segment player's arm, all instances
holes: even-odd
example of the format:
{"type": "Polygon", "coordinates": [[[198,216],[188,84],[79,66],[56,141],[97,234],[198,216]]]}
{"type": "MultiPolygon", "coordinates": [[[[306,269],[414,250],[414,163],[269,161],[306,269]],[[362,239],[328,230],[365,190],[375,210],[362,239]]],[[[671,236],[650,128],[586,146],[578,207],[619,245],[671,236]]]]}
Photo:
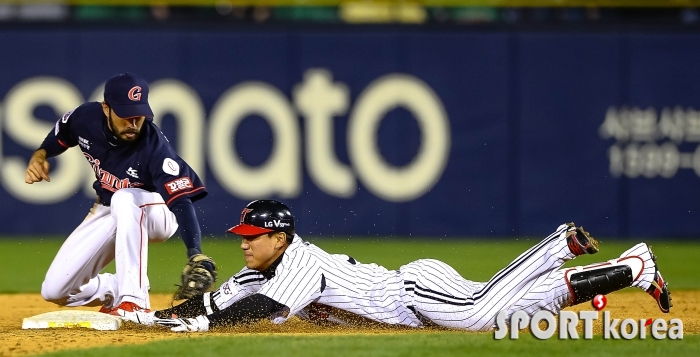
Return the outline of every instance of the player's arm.
{"type": "Polygon", "coordinates": [[[158,325],[169,327],[175,332],[196,332],[207,331],[211,328],[224,326],[228,327],[237,325],[243,323],[253,322],[278,315],[286,317],[290,311],[288,307],[262,294],[253,294],[238,301],[225,309],[214,312],[208,315],[200,315],[194,318],[161,319],[157,318],[153,321],[158,325]]]}
{"type": "Polygon", "coordinates": [[[196,254],[202,254],[201,243],[201,231],[192,201],[189,197],[184,197],[176,202],[169,207],[175,216],[179,226],[178,228],[181,238],[187,249],[187,254],[188,258],[196,254]]]}
{"type": "Polygon", "coordinates": [[[180,284],[178,289],[175,293],[173,299],[175,300],[190,299],[208,290],[216,280],[217,276],[216,267],[213,259],[209,256],[202,254],[201,243],[201,231],[194,207],[190,198],[186,196],[184,196],[168,206],[175,216],[178,223],[179,234],[187,250],[188,261],[181,275],[180,284]]]}
{"type": "Polygon", "coordinates": [[[216,280],[217,276],[216,267],[212,258],[206,255],[202,254],[201,245],[201,232],[192,203],[189,197],[185,197],[170,205],[170,209],[174,214],[178,223],[178,228],[181,238],[187,249],[188,261],[183,270],[179,287],[175,293],[173,299],[177,300],[190,299],[208,290],[216,280]]]}
{"type": "Polygon", "coordinates": [[[234,326],[243,323],[248,323],[272,317],[275,315],[287,316],[290,310],[287,306],[263,294],[253,294],[238,301],[226,309],[215,312],[206,316],[209,321],[209,328],[224,326],[234,326]]]}
{"type": "Polygon", "coordinates": [[[71,121],[69,119],[73,111],[67,113],[56,122],[54,130],[49,132],[39,148],[34,152],[29,161],[25,174],[25,183],[30,184],[44,180],[48,182],[51,180],[49,175],[50,165],[47,158],[59,155],[67,150],[68,148],[76,145],[70,134],[70,125],[71,121]]]}
{"type": "Polygon", "coordinates": [[[199,178],[189,165],[176,154],[174,150],[163,138],[160,142],[156,142],[153,149],[154,153],[148,165],[149,173],[154,186],[176,218],[178,225],[179,234],[186,248],[188,261],[181,275],[181,284],[174,297],[175,300],[189,299],[201,292],[207,291],[216,280],[216,267],[212,258],[202,254],[201,241],[201,231],[193,203],[207,195],[207,191],[199,178]]]}
{"type": "Polygon", "coordinates": [[[226,326],[234,326],[241,323],[251,322],[267,318],[271,319],[275,323],[281,323],[321,296],[326,286],[326,279],[320,268],[319,262],[313,257],[306,253],[300,253],[282,261],[276,270],[278,274],[264,284],[257,293],[241,299],[225,309],[205,315],[201,315],[194,318],[161,320],[156,322],[161,325],[171,327],[172,331],[178,332],[189,331],[187,332],[208,331],[211,327],[226,326]]]}
{"type": "Polygon", "coordinates": [[[225,283],[211,296],[211,305],[217,308],[206,308],[204,312],[198,315],[206,315],[206,319],[199,319],[203,321],[208,321],[209,327],[226,326],[232,326],[242,323],[246,323],[268,318],[278,315],[286,317],[289,313],[289,307],[263,294],[259,293],[264,287],[282,285],[283,281],[273,279],[269,281],[259,272],[248,268],[243,268],[240,272],[225,283]]]}
{"type": "Polygon", "coordinates": [[[201,315],[208,315],[225,309],[232,305],[238,301],[259,291],[261,286],[265,284],[267,280],[260,272],[243,267],[241,271],[222,284],[216,291],[199,294],[185,301],[178,305],[168,309],[160,310],[155,312],[155,317],[160,318],[184,318],[195,317],[201,315]]]}
{"type": "Polygon", "coordinates": [[[167,309],[153,312],[137,311],[132,312],[120,311],[121,317],[132,322],[149,326],[156,324],[162,326],[170,327],[174,332],[191,331],[208,331],[211,327],[224,326],[233,326],[243,323],[252,322],[272,317],[276,314],[287,316],[290,308],[264,295],[255,293],[248,289],[243,288],[237,291],[235,286],[224,287],[225,284],[214,293],[205,293],[185,301],[181,304],[167,309]],[[220,295],[217,299],[216,293],[228,295],[222,299],[220,295]],[[216,304],[223,301],[224,305],[216,304]]]}
{"type": "Polygon", "coordinates": [[[201,242],[201,231],[194,207],[193,202],[205,196],[207,192],[201,181],[196,174],[174,151],[170,146],[161,146],[157,155],[149,164],[149,170],[157,191],[163,198],[166,204],[176,217],[181,238],[186,247],[188,258],[202,253],[201,242]]]}

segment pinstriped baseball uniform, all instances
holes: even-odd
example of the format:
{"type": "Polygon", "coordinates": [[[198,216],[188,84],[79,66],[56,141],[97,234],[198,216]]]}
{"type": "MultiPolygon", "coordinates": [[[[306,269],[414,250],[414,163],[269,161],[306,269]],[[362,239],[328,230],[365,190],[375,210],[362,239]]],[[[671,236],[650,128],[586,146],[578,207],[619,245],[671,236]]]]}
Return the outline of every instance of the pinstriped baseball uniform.
{"type": "MultiPolygon", "coordinates": [[[[260,272],[245,268],[222,285],[211,297],[218,308],[223,310],[244,297],[257,293],[264,295],[289,308],[288,314],[276,315],[272,320],[278,324],[295,314],[303,318],[308,316],[307,306],[312,303],[321,304],[344,310],[379,322],[417,327],[427,324],[435,324],[447,327],[474,330],[490,330],[494,325],[496,314],[503,309],[512,312],[523,310],[531,314],[543,309],[555,312],[569,305],[570,293],[559,268],[567,261],[575,257],[568,248],[566,240],[567,225],[561,225],[555,232],[525,252],[485,283],[469,281],[460,276],[453,268],[438,260],[426,259],[415,261],[403,266],[398,270],[388,270],[376,264],[362,264],[345,255],[328,253],[296,236],[284,254],[272,277],[268,279],[260,272]]],[[[641,244],[622,254],[646,255],[646,259],[651,260],[645,245],[641,244]]]]}
{"type": "Polygon", "coordinates": [[[300,237],[295,235],[293,242],[286,250],[280,263],[276,268],[274,277],[268,280],[260,272],[245,268],[222,285],[212,296],[214,302],[220,310],[224,309],[244,297],[257,293],[267,296],[289,308],[289,315],[276,317],[273,322],[281,323],[289,316],[296,314],[313,302],[338,308],[380,322],[413,326],[421,326],[420,322],[407,305],[408,295],[404,287],[404,281],[399,271],[392,271],[375,264],[361,264],[346,255],[330,254],[311,244],[302,241],[300,237]]]}
{"type": "MultiPolygon", "coordinates": [[[[510,314],[521,310],[527,313],[531,316],[538,311],[545,310],[554,313],[569,305],[570,292],[564,278],[565,269],[552,270],[549,274],[543,274],[536,278],[532,286],[509,310],[510,314]]],[[[651,283],[650,277],[654,277],[655,267],[655,263],[652,259],[648,246],[644,243],[639,243],[621,254],[620,258],[635,256],[640,257],[644,262],[644,267],[641,273],[641,278],[632,282],[631,286],[640,288],[646,291],[649,287],[651,283]]],[[[597,263],[589,266],[590,267],[601,265],[597,263]]]]}
{"type": "MultiPolygon", "coordinates": [[[[575,257],[568,248],[566,241],[567,225],[560,225],[556,231],[539,243],[522,254],[507,266],[496,274],[487,283],[477,283],[465,279],[445,263],[435,260],[420,260],[401,267],[407,290],[413,290],[413,301],[411,302],[419,313],[438,325],[473,330],[489,330],[494,324],[496,314],[502,310],[508,310],[517,305],[529,290],[536,286],[540,277],[558,269],[567,261],[575,257]]],[[[568,289],[565,283],[561,286],[554,286],[557,295],[565,294],[565,298],[558,307],[560,309],[566,306],[568,289]]]]}
{"type": "MultiPolygon", "coordinates": [[[[271,315],[272,322],[281,323],[293,315],[312,320],[318,320],[318,310],[323,312],[322,321],[351,324],[358,321],[333,310],[317,308],[327,306],[382,323],[419,327],[433,324],[446,327],[479,331],[494,328],[496,315],[501,311],[507,311],[509,316],[521,310],[531,315],[543,309],[555,313],[572,303],[572,294],[565,275],[573,269],[560,269],[565,262],[576,257],[566,240],[572,226],[560,225],[556,231],[522,254],[485,283],[466,280],[448,265],[437,260],[425,259],[409,263],[396,270],[388,270],[376,264],[362,264],[347,255],[328,253],[295,235],[292,242],[277,261],[263,271],[245,268],[222,285],[216,292],[204,294],[203,300],[207,316],[220,322],[221,314],[238,306],[237,302],[259,296],[274,302],[284,310],[271,315]]],[[[643,242],[622,253],[621,258],[633,257],[644,264],[631,285],[646,290],[654,279],[655,265],[648,247],[643,242]]],[[[613,260],[595,266],[620,263],[613,260]]]]}
{"type": "Polygon", "coordinates": [[[289,208],[281,202],[272,200],[255,200],[242,210],[240,223],[226,231],[242,237],[241,247],[247,267],[223,284],[217,291],[190,299],[179,305],[147,315],[124,316],[132,321],[169,327],[174,331],[201,331],[268,318],[278,324],[295,315],[315,322],[357,324],[367,319],[380,323],[417,327],[433,325],[478,331],[494,328],[496,317],[505,312],[508,318],[519,310],[531,315],[544,309],[555,313],[567,306],[591,300],[597,294],[604,294],[631,286],[639,287],[654,297],[663,313],[670,310],[670,293],[655,264],[655,258],[646,244],[640,243],[627,251],[619,258],[589,266],[560,269],[565,262],[583,254],[596,254],[599,244],[582,228],[570,223],[560,225],[556,231],[519,256],[485,283],[466,280],[445,263],[431,259],[417,260],[392,271],[375,264],[362,264],[347,255],[330,254],[311,244],[303,241],[295,232],[294,218],[289,208]]]}

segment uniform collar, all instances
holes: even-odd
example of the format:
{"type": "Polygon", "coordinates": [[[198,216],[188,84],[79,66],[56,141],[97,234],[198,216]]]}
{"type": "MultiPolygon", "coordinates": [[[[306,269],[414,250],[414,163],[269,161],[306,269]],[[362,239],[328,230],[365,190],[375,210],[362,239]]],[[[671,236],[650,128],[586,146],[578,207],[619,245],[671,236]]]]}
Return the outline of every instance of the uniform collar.
{"type": "Polygon", "coordinates": [[[268,280],[272,279],[275,275],[276,269],[277,267],[281,262],[285,254],[281,254],[268,268],[260,272],[260,274],[268,280]]]}
{"type": "Polygon", "coordinates": [[[299,236],[295,234],[292,243],[286,248],[285,252],[278,257],[268,268],[259,273],[268,280],[272,279],[275,275],[276,270],[279,265],[282,261],[285,256],[290,253],[299,248],[304,242],[299,236]]]}

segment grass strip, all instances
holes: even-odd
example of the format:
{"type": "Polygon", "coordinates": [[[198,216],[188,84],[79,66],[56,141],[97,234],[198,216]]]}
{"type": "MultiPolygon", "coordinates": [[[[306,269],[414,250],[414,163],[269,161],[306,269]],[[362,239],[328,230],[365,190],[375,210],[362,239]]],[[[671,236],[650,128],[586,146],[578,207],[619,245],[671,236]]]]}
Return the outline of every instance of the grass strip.
{"type": "Polygon", "coordinates": [[[651,355],[670,356],[700,356],[700,335],[685,336],[683,340],[604,340],[598,335],[592,340],[558,340],[554,338],[547,340],[538,340],[530,335],[521,335],[520,340],[493,340],[493,333],[468,333],[447,331],[422,333],[330,335],[321,334],[301,335],[260,335],[204,336],[200,334],[184,334],[179,339],[154,342],[148,344],[61,351],[41,356],[68,356],[72,357],[87,356],[115,357],[128,356],[186,356],[190,355],[205,356],[274,356],[278,357],[297,356],[311,357],[320,356],[365,356],[369,357],[400,356],[437,356],[444,357],[472,355],[476,353],[482,356],[501,356],[542,357],[544,352],[548,355],[575,356],[609,356],[614,357],[651,355]]]}

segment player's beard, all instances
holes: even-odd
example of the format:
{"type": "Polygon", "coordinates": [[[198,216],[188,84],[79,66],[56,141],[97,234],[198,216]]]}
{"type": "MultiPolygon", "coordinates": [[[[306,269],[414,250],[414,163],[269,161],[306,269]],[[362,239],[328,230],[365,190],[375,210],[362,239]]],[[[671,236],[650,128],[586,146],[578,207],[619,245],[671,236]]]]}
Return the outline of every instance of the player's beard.
{"type": "Polygon", "coordinates": [[[116,128],[115,124],[111,116],[109,118],[110,129],[113,134],[117,139],[118,140],[122,142],[129,143],[136,141],[139,138],[140,134],[140,130],[138,129],[126,129],[122,131],[118,132],[117,132],[115,128],[116,128]],[[135,135],[134,137],[130,139],[123,135],[129,133],[134,133],[135,135]]]}

